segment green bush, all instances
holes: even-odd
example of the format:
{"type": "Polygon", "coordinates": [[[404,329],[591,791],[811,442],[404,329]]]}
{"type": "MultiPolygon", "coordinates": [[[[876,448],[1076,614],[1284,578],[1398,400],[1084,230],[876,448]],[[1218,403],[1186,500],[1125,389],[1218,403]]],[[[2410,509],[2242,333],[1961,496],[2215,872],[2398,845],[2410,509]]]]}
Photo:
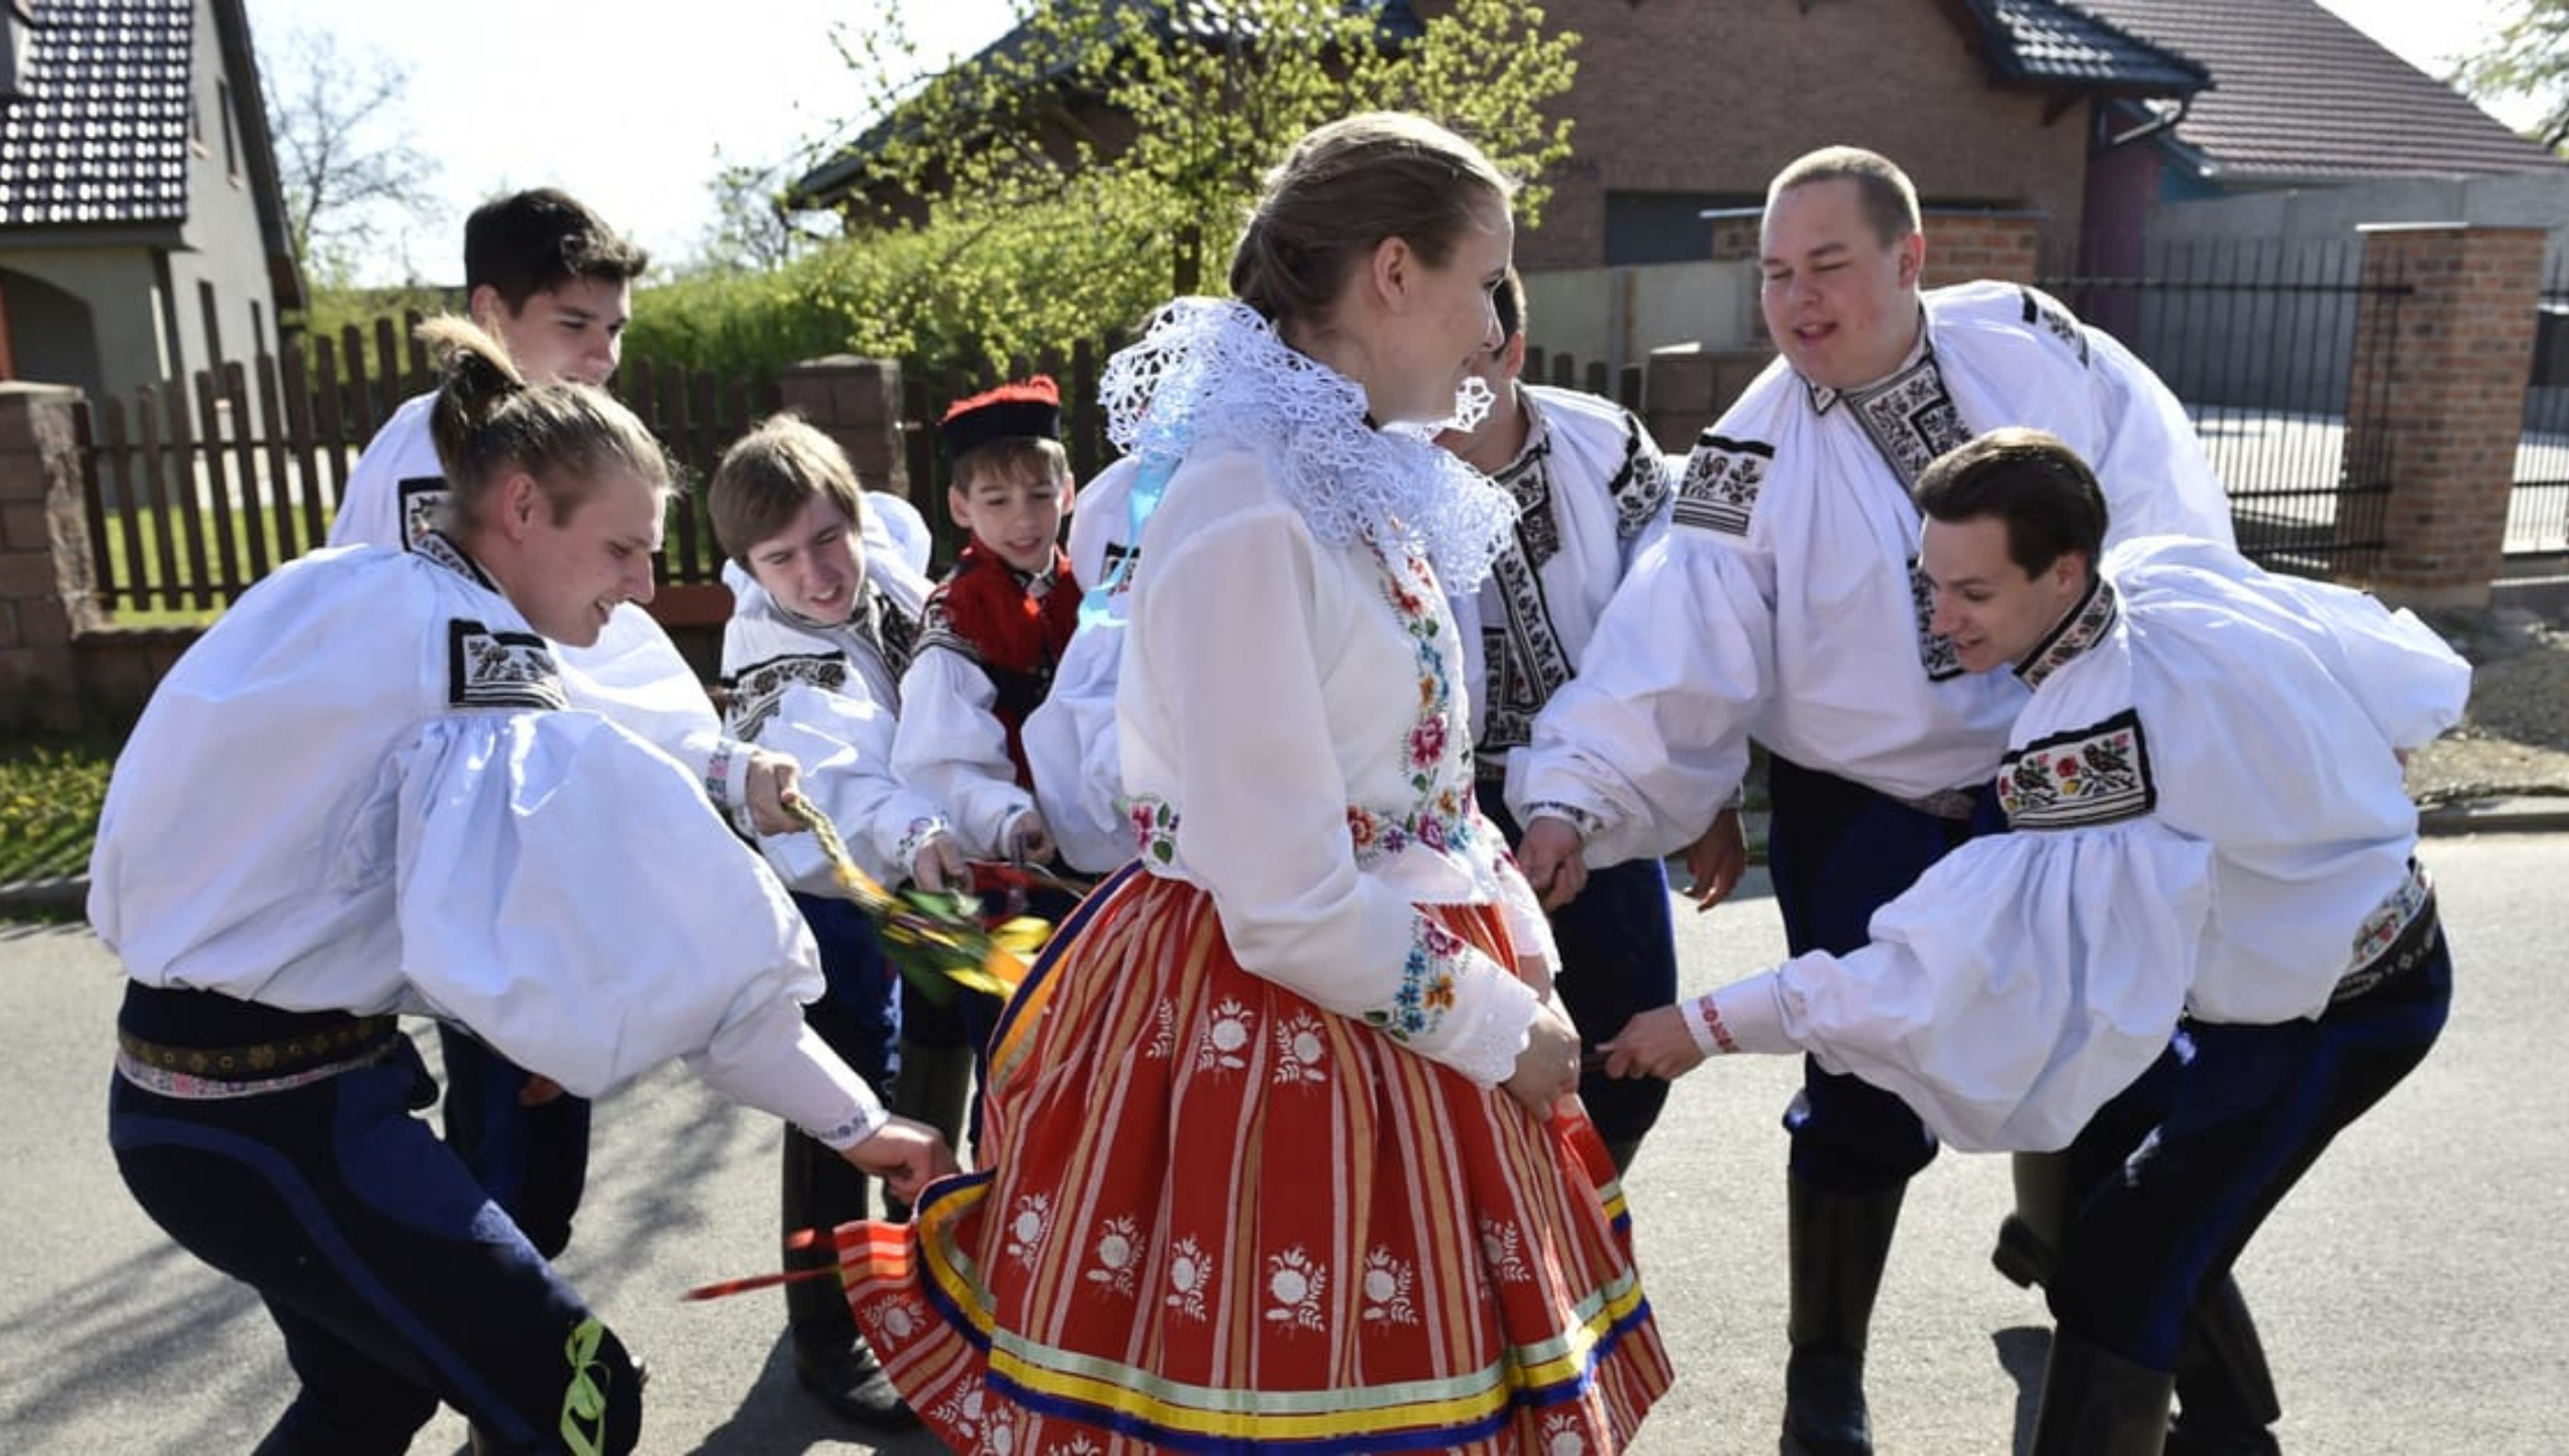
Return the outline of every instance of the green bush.
{"type": "Polygon", "coordinates": [[[1128,222],[1126,209],[1107,209],[1092,195],[1019,211],[978,225],[942,225],[839,239],[767,273],[705,273],[651,286],[638,296],[626,343],[628,356],[728,373],[769,376],[792,362],[839,353],[902,359],[908,369],[933,374],[952,367],[971,374],[1129,328],[1166,296],[1171,272],[1171,231],[1164,224],[1128,222]]]}

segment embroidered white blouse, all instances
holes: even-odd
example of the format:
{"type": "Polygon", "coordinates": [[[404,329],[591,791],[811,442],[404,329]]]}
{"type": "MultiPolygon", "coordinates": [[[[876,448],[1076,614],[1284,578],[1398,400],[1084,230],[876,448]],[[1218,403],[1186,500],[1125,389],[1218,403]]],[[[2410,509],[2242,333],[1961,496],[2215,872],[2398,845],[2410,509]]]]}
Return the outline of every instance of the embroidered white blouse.
{"type": "Polygon", "coordinates": [[[687,771],[610,719],[569,710],[547,643],[459,551],[322,550],[287,565],[245,594],[165,678],[116,765],[92,863],[91,921],[138,981],[213,991],[284,1009],[422,1013],[461,1023],[512,1060],[590,1097],[678,1056],[719,1089],[844,1148],[880,1129],[885,1115],[865,1086],[803,1023],[801,1005],[823,989],[814,945],[784,889],[718,818],[687,771]]]}
{"type": "Polygon", "coordinates": [[[1967,842],[1874,916],[1871,944],[1844,957],[1816,951],[1714,991],[1689,1007],[1687,1024],[1705,1050],[1810,1051],[1824,1064],[1900,1093],[1941,1135],[1962,1148],[2055,1149],[2160,1053],[2181,1009],[2201,1019],[2265,1024],[2319,1015],[2347,973],[2382,949],[2423,906],[2423,882],[2410,872],[2416,824],[2395,751],[2421,745],[2460,718],[2469,668],[2415,618],[2341,587],[2273,575],[2211,542],[2157,537],[2110,548],[2097,586],[2013,674],[2035,690],[2014,728],[1999,787],[2013,832],[1967,842]]]}
{"type": "Polygon", "coordinates": [[[1497,904],[1522,954],[1557,965],[1544,915],[1493,828],[1474,806],[1461,646],[1428,552],[1451,562],[1467,583],[1495,551],[1507,511],[1490,486],[1422,435],[1368,429],[1358,388],[1283,345],[1257,316],[1238,305],[1186,299],[1108,373],[1107,396],[1123,440],[1180,460],[1144,533],[1117,697],[1117,735],[1129,810],[1148,872],[1201,885],[1215,900],[1232,949],[1244,965],[1491,1086],[1508,1078],[1537,1009],[1535,992],[1513,972],[1441,929],[1420,905],[1497,904]]]}
{"type": "Polygon", "coordinates": [[[1579,674],[1537,718],[1531,748],[1511,770],[1507,800],[1521,814],[1552,812],[1581,826],[1592,866],[1675,850],[1699,835],[1740,781],[1751,736],[1784,757],[1909,801],[1989,781],[2024,692],[2007,678],[1962,673],[1946,640],[1928,630],[1931,601],[1916,568],[1920,519],[1908,490],[1933,457],[1991,427],[2021,424],[2051,431],[2093,464],[2109,498],[2115,540],[2158,533],[2231,541],[2227,501],[2177,400],[2119,344],[2032,289],[1984,282],[1926,292],[1921,340],[1906,365],[1876,385],[1843,393],[1812,386],[1778,358],[1696,443],[1678,487],[1669,533],[1639,559],[1605,612],[1579,674]]]}

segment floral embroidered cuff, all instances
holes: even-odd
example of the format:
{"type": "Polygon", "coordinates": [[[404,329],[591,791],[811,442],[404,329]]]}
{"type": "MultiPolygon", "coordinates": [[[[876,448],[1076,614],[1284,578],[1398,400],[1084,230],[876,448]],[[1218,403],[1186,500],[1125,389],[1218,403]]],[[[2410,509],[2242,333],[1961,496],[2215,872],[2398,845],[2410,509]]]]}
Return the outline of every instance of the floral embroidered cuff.
{"type": "Polygon", "coordinates": [[[755,828],[749,813],[747,784],[753,753],[750,744],[726,737],[717,741],[709,757],[704,774],[704,785],[713,803],[744,837],[755,838],[755,828]]]}
{"type": "Polygon", "coordinates": [[[867,1140],[883,1130],[890,1123],[890,1114],[879,1106],[858,1106],[851,1108],[849,1117],[827,1128],[806,1128],[805,1132],[833,1151],[843,1151],[867,1140]]]}
{"type": "Polygon", "coordinates": [[[919,853],[933,840],[951,835],[950,825],[940,816],[922,815],[909,821],[895,847],[892,859],[899,875],[913,876],[919,853]]]}

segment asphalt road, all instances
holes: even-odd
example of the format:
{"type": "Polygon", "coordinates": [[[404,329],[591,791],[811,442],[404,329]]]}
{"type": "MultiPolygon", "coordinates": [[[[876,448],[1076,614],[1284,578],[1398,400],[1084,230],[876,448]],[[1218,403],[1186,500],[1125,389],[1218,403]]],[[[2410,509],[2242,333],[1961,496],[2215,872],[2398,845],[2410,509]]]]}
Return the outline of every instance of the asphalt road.
{"type": "MultiPolygon", "coordinates": [[[[2569,991],[2561,986],[2560,871],[2569,865],[2569,835],[2503,835],[2429,841],[2461,972],[2451,1026],[2423,1068],[2346,1136],[2272,1220],[2239,1271],[2264,1325],[2287,1411],[2278,1434],[2294,1453],[2553,1453],[2569,1447],[2569,991]]],[[[118,1181],[103,1138],[109,1038],[119,981],[113,962],[83,928],[0,927],[0,1453],[217,1453],[251,1448],[291,1388],[280,1345],[253,1297],[176,1249],[137,1210],[118,1181]]],[[[644,1451],[774,1454],[865,1449],[804,1398],[791,1379],[773,1292],[693,1305],[675,1297],[687,1285],[769,1267],[775,1234],[775,1123],[724,1104],[669,1067],[601,1108],[589,1199],[565,1269],[653,1368],[644,1451]]],[[[1784,1139],[1775,1122],[1797,1074],[1785,1058],[1714,1063],[1680,1084],[1632,1181],[1640,1255],[1680,1379],[1634,1449],[1657,1455],[1772,1451],[1781,1395],[1784,1139]]],[[[2010,1453],[2029,1420],[2047,1336],[2040,1303],[1989,1271],[1988,1238],[2008,1202],[2005,1159],[1947,1154],[1914,1185],[1877,1318],[1871,1387],[1884,1453],[2010,1453]]],[[[1781,953],[1772,901],[1753,895],[1708,916],[1680,915],[1689,987],[1762,964],[1781,953]]],[[[462,1421],[446,1413],[418,1440],[413,1456],[448,1456],[464,1448],[462,1421]]],[[[882,1450],[935,1450],[918,1437],[882,1450]]]]}

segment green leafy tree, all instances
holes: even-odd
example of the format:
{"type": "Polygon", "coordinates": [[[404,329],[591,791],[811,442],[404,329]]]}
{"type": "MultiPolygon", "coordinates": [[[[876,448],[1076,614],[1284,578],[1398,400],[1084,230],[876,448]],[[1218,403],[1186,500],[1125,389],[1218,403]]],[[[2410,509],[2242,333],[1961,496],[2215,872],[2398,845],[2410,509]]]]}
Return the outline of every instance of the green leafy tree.
{"type": "Polygon", "coordinates": [[[838,34],[860,88],[858,114],[879,119],[859,143],[866,184],[843,241],[763,278],[690,279],[638,308],[633,349],[705,364],[733,363],[741,350],[838,332],[824,347],[896,354],[932,367],[986,368],[1131,325],[1171,292],[1218,289],[1221,262],[1254,201],[1266,168],[1307,128],[1354,111],[1397,108],[1432,116],[1473,138],[1526,185],[1517,202],[1523,222],[1540,217],[1545,170],[1569,156],[1569,123],[1546,111],[1572,84],[1577,36],[1549,27],[1542,9],[1510,0],[1451,0],[1407,43],[1386,44],[1373,6],[1360,0],[1028,0],[1008,41],[983,56],[924,75],[894,5],[838,34]]]}
{"type": "Polygon", "coordinates": [[[2477,100],[2492,100],[2524,95],[2540,102],[2544,112],[2527,133],[2547,149],[2569,155],[2569,0],[2514,0],[2505,23],[2482,51],[2463,60],[2454,80],[2477,100]]]}

